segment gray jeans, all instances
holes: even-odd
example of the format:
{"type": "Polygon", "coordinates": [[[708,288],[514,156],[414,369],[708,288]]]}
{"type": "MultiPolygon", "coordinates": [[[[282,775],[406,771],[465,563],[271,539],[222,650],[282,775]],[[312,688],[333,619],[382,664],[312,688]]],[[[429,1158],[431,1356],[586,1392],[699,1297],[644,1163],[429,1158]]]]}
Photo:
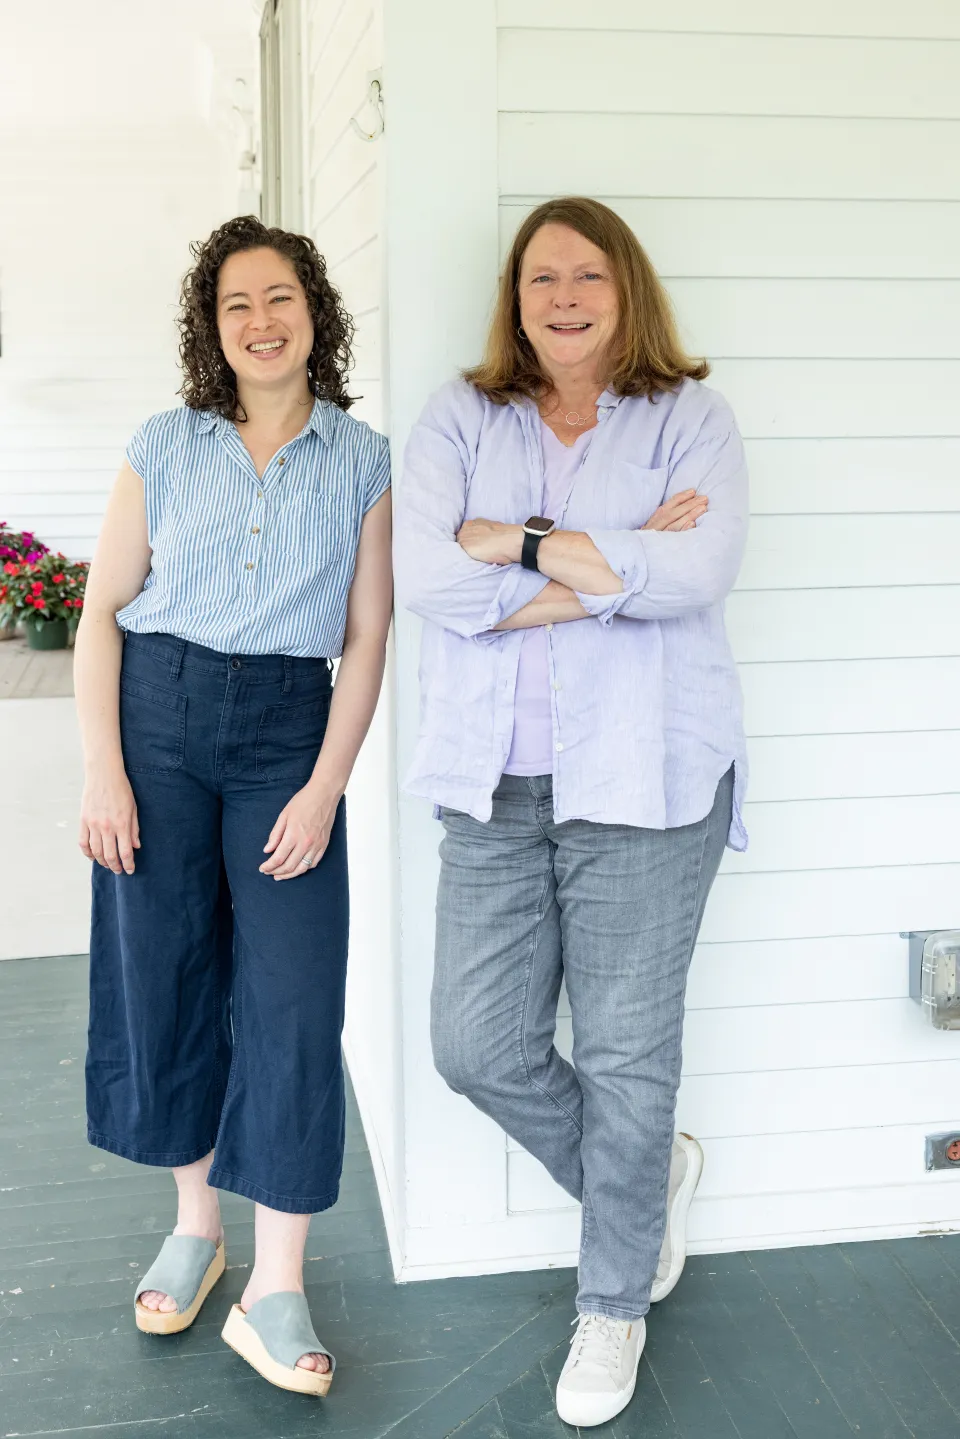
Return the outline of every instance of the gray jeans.
{"type": "Polygon", "coordinates": [[[544,1164],[551,1176],[583,1206],[577,1309],[630,1320],[646,1314],[663,1239],[687,974],[705,903],[721,859],[731,818],[733,770],[721,780],[711,813],[695,824],[663,831],[580,821],[554,823],[551,778],[504,776],[495,792],[491,820],[483,824],[457,811],[444,810],[431,1038],[437,1069],[452,1089],[466,1096],[544,1164]],[[572,1011],[575,1070],[554,1047],[558,993],[564,977],[572,1011]]]}

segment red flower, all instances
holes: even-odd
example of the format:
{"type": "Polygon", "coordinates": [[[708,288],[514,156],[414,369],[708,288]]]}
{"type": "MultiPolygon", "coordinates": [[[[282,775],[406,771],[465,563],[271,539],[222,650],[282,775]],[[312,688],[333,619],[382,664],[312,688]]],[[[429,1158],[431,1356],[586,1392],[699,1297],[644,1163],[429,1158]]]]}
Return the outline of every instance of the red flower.
{"type": "Polygon", "coordinates": [[[4,585],[0,587],[0,602],[6,599],[8,592],[8,586],[4,585]]]}
{"type": "Polygon", "coordinates": [[[64,573],[60,573],[52,575],[52,583],[59,584],[64,582],[65,578],[64,573]]]}
{"type": "Polygon", "coordinates": [[[39,581],[34,581],[31,586],[31,592],[34,596],[42,594],[44,588],[43,583],[39,581]]]}
{"type": "Polygon", "coordinates": [[[4,566],[4,572],[13,576],[19,575],[21,567],[11,561],[7,561],[4,566]]]}

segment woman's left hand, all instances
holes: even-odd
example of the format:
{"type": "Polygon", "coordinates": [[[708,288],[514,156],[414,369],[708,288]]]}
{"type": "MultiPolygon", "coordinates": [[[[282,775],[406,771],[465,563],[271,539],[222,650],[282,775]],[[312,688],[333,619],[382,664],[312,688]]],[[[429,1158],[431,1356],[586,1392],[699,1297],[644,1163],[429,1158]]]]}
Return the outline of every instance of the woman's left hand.
{"type": "Polygon", "coordinates": [[[311,781],[293,797],[281,812],[270,834],[265,850],[271,857],[259,867],[261,873],[276,880],[285,880],[305,874],[319,863],[327,847],[341,792],[316,785],[311,781]]]}
{"type": "Polygon", "coordinates": [[[479,518],[465,522],[457,534],[457,541],[470,558],[486,563],[504,565],[519,562],[523,539],[522,527],[479,518]]]}

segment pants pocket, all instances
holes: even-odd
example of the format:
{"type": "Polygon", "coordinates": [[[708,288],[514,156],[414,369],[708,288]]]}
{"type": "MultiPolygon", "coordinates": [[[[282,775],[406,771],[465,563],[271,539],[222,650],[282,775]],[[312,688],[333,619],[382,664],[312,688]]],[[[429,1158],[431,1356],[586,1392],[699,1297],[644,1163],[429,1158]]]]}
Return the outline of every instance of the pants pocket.
{"type": "Polygon", "coordinates": [[[121,745],[125,769],[129,773],[162,773],[175,771],[181,767],[184,760],[186,695],[146,681],[121,674],[119,704],[121,745]]]}
{"type": "Polygon", "coordinates": [[[331,694],[327,692],[313,698],[268,706],[263,711],[258,728],[256,754],[256,772],[265,780],[307,780],[312,772],[323,742],[329,713],[331,694]]]}

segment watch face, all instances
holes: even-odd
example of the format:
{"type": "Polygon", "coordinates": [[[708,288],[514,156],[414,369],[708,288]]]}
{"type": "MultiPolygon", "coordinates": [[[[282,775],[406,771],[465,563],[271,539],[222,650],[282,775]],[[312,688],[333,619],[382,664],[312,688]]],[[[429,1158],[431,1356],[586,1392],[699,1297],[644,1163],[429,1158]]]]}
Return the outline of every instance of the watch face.
{"type": "Polygon", "coordinates": [[[538,517],[531,517],[525,524],[524,529],[535,534],[544,535],[548,534],[554,529],[554,522],[548,518],[538,517]]]}

